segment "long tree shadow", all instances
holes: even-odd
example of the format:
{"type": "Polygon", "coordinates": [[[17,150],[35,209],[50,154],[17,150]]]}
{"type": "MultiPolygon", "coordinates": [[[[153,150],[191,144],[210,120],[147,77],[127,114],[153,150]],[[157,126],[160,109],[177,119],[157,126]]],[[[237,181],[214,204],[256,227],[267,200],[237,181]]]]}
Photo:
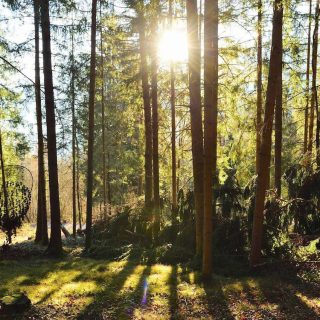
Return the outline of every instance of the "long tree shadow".
{"type": "Polygon", "coordinates": [[[103,283],[102,278],[100,283],[97,283],[98,286],[103,287],[94,297],[94,301],[85,308],[77,318],[78,319],[117,319],[130,318],[136,308],[140,305],[144,288],[143,284],[150,273],[151,267],[149,266],[139,266],[134,262],[129,260],[118,274],[114,275],[113,279],[109,282],[103,283]],[[124,287],[127,280],[137,272],[137,268],[139,269],[143,268],[143,271],[137,276],[139,277],[134,286],[130,285],[128,288],[124,287]]]}
{"type": "Polygon", "coordinates": [[[204,282],[203,289],[204,287],[206,297],[206,301],[208,308],[209,314],[214,319],[218,319],[231,320],[235,319],[231,312],[229,307],[228,300],[225,295],[222,289],[222,285],[220,279],[211,279],[211,280],[204,282]]]}
{"type": "Polygon", "coordinates": [[[172,266],[171,272],[169,280],[169,291],[170,289],[169,298],[170,318],[171,319],[177,319],[181,318],[181,316],[179,310],[179,305],[178,290],[177,286],[178,282],[177,276],[178,278],[178,268],[176,265],[172,266]]]}
{"type": "MultiPolygon", "coordinates": [[[[173,269],[172,276],[173,279],[179,279],[187,283],[192,286],[193,285],[199,286],[203,288],[205,294],[203,298],[199,297],[197,301],[189,301],[190,308],[192,304],[198,305],[203,303],[203,307],[201,311],[198,311],[198,306],[195,311],[193,308],[186,310],[188,316],[192,314],[194,318],[222,319],[226,320],[231,319],[235,319],[231,312],[229,308],[228,301],[224,294],[220,280],[216,279],[211,279],[204,282],[199,272],[194,272],[188,268],[184,266],[181,267],[181,271],[177,276],[177,269],[173,269]],[[192,277],[190,277],[192,273],[192,277]]],[[[181,312],[177,313],[178,308],[177,301],[179,304],[177,293],[177,282],[173,282],[171,294],[172,294],[171,301],[172,315],[173,315],[172,319],[185,319],[185,316],[181,312]]]]}
{"type": "MultiPolygon", "coordinates": [[[[280,279],[275,283],[262,278],[263,279],[256,279],[258,283],[260,291],[261,291],[267,301],[270,303],[278,305],[280,312],[288,319],[296,320],[305,319],[312,320],[316,320],[320,318],[320,313],[317,313],[300,298],[298,297],[297,293],[301,292],[299,285],[298,288],[296,283],[289,283],[280,279]]],[[[316,298],[316,296],[314,295],[311,297],[316,298]]]]}
{"type": "MultiPolygon", "coordinates": [[[[114,300],[118,292],[120,291],[126,280],[132,273],[136,265],[131,262],[127,262],[123,268],[119,273],[115,275],[112,281],[104,283],[103,282],[96,284],[98,285],[103,288],[103,289],[98,292],[94,297],[94,301],[90,304],[85,307],[77,318],[78,319],[103,319],[103,310],[114,306],[114,300]]],[[[77,279],[77,280],[81,280],[81,277],[77,279]]]]}
{"type": "Polygon", "coordinates": [[[148,278],[151,272],[151,266],[149,265],[144,268],[144,269],[139,279],[138,284],[135,289],[135,290],[126,295],[126,300],[131,301],[131,305],[126,308],[127,315],[132,318],[134,315],[135,310],[139,308],[141,309],[141,313],[143,313],[144,307],[145,309],[148,305],[148,293],[149,289],[148,278]]]}

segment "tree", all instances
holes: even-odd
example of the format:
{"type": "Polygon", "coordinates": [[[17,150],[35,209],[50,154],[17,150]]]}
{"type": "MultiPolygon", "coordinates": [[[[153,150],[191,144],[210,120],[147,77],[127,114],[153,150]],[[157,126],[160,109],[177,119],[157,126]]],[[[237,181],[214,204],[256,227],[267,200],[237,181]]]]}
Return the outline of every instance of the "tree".
{"type": "Polygon", "coordinates": [[[316,158],[317,166],[320,167],[320,118],[318,102],[318,96],[317,91],[318,93],[317,84],[317,67],[318,45],[318,40],[319,18],[320,9],[319,6],[320,1],[318,0],[317,1],[316,5],[315,20],[315,26],[313,38],[313,43],[312,66],[312,100],[314,101],[314,105],[316,113],[316,158]]]}
{"type": "Polygon", "coordinates": [[[75,74],[74,55],[74,34],[73,25],[72,23],[71,38],[71,79],[70,86],[71,100],[72,122],[72,205],[73,237],[76,237],[77,207],[76,190],[76,127],[75,104],[75,79],[74,72],[75,74]]]}
{"type": "Polygon", "coordinates": [[[306,76],[306,101],[305,114],[304,135],[304,139],[303,150],[305,154],[308,150],[308,133],[309,113],[310,89],[310,61],[311,41],[311,25],[312,17],[311,19],[312,11],[312,0],[310,0],[309,3],[309,11],[308,22],[309,20],[308,29],[308,34],[307,51],[307,55],[306,76]]]}
{"type": "MultiPolygon", "coordinates": [[[[282,109],[283,111],[282,104],[282,92],[283,94],[282,85],[282,61],[283,51],[282,38],[280,44],[280,60],[279,71],[276,94],[275,109],[275,152],[274,156],[275,166],[275,177],[274,175],[276,193],[277,197],[281,197],[281,187],[282,165],[282,109]]],[[[279,27],[282,35],[282,23],[279,27]]]]}
{"type": "Polygon", "coordinates": [[[42,30],[43,52],[43,69],[44,77],[45,99],[46,112],[47,134],[48,163],[49,179],[50,204],[51,216],[51,235],[49,245],[47,250],[49,254],[56,255],[60,255],[62,251],[62,246],[60,226],[60,206],[58,176],[57,156],[56,137],[56,130],[55,109],[52,70],[51,53],[50,17],[49,14],[49,1],[41,1],[41,18],[42,30]]]}
{"type": "Polygon", "coordinates": [[[264,206],[266,191],[269,179],[271,154],[271,143],[273,122],[277,89],[279,78],[280,80],[279,73],[281,69],[282,28],[283,12],[282,0],[275,0],[274,6],[272,36],[272,43],[270,57],[268,81],[265,106],[265,113],[261,139],[261,143],[259,151],[259,163],[255,200],[255,204],[252,235],[252,243],[250,259],[251,266],[255,266],[260,262],[261,256],[264,210],[264,206]]]}
{"type": "Polygon", "coordinates": [[[309,130],[308,151],[310,154],[310,159],[312,158],[312,154],[314,134],[314,118],[315,110],[317,107],[317,90],[316,85],[317,71],[316,73],[317,67],[317,62],[318,40],[319,17],[319,1],[317,0],[315,11],[315,22],[313,34],[312,53],[312,59],[311,63],[312,67],[312,87],[311,98],[310,109],[309,130]]]}
{"type": "Polygon", "coordinates": [[[193,173],[194,183],[194,187],[196,231],[196,250],[197,254],[201,254],[202,248],[203,232],[203,215],[204,199],[203,190],[204,186],[203,181],[203,140],[202,117],[201,102],[200,79],[200,70],[201,66],[200,61],[200,51],[199,30],[197,8],[197,0],[187,0],[187,21],[188,43],[188,55],[189,81],[190,103],[191,128],[192,150],[193,173]]]}
{"type": "Polygon", "coordinates": [[[103,191],[103,212],[105,216],[106,214],[107,193],[106,186],[106,180],[107,176],[106,171],[106,166],[105,133],[105,129],[106,125],[105,118],[105,93],[104,70],[104,62],[103,41],[103,37],[102,14],[102,1],[100,1],[100,51],[101,85],[101,116],[102,138],[102,161],[103,169],[102,167],[103,191]]]}
{"type": "Polygon", "coordinates": [[[93,202],[92,198],[93,180],[93,156],[94,134],[94,118],[95,96],[96,65],[96,20],[97,4],[97,0],[92,0],[92,6],[91,29],[91,46],[90,69],[90,76],[89,99],[89,120],[88,134],[87,169],[87,197],[86,220],[86,237],[85,246],[87,250],[91,247],[92,239],[92,212],[93,202]]]}
{"type": "Polygon", "coordinates": [[[259,160],[259,152],[261,139],[262,121],[262,8],[262,0],[258,0],[258,17],[257,30],[258,34],[257,43],[257,98],[256,131],[256,173],[258,172],[259,160]]]}
{"type": "Polygon", "coordinates": [[[152,196],[152,154],[152,132],[150,95],[149,90],[148,73],[147,52],[147,48],[145,32],[146,26],[145,28],[146,23],[144,13],[144,6],[141,1],[137,9],[138,15],[138,30],[139,34],[140,56],[141,61],[140,70],[141,77],[142,83],[142,87],[144,110],[145,143],[145,208],[148,215],[148,211],[151,210],[152,196]]]}
{"type": "MultiPolygon", "coordinates": [[[[7,184],[5,172],[5,168],[3,152],[2,135],[2,131],[0,127],[0,158],[2,187],[4,199],[3,203],[4,207],[4,212],[3,217],[1,216],[2,220],[3,218],[6,219],[8,222],[9,220],[9,210],[8,199],[7,184]]],[[[7,239],[10,244],[12,241],[12,231],[10,230],[8,230],[7,235],[7,239]]]]}
{"type": "Polygon", "coordinates": [[[158,72],[157,49],[158,25],[159,4],[157,0],[153,1],[154,9],[152,20],[152,41],[151,64],[151,90],[152,112],[152,134],[153,142],[152,140],[153,147],[152,151],[153,167],[153,203],[154,227],[153,231],[154,235],[154,239],[157,240],[160,229],[160,201],[159,178],[159,145],[158,132],[159,128],[158,117],[158,72]]]}
{"type": "Polygon", "coordinates": [[[213,191],[213,182],[217,182],[217,121],[218,99],[218,0],[206,0],[204,10],[204,213],[203,236],[203,262],[202,271],[204,276],[209,276],[212,268],[212,221],[215,210],[212,205],[213,191]]]}
{"type": "Polygon", "coordinates": [[[35,241],[42,244],[47,245],[49,241],[48,238],[47,217],[46,196],[45,166],[44,165],[44,144],[43,137],[42,118],[41,99],[40,76],[40,64],[39,35],[40,15],[40,11],[39,0],[34,0],[33,4],[34,10],[35,41],[35,89],[36,111],[37,129],[38,151],[38,178],[37,193],[38,197],[37,202],[37,224],[35,241]]]}
{"type": "MultiPolygon", "coordinates": [[[[170,65],[170,94],[171,116],[171,155],[172,155],[171,159],[172,173],[171,171],[172,181],[172,207],[173,215],[177,214],[176,213],[177,205],[177,172],[176,149],[176,121],[175,98],[175,77],[174,62],[171,58],[170,65]]],[[[170,29],[172,32],[173,26],[173,0],[169,0],[169,17],[170,29]]]]}

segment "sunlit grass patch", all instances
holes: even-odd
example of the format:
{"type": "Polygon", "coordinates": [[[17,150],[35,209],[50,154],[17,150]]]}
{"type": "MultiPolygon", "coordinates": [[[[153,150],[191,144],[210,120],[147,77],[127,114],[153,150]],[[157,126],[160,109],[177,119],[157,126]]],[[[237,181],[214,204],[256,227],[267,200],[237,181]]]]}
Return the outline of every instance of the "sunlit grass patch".
{"type": "Polygon", "coordinates": [[[141,265],[128,261],[110,262],[106,260],[95,260],[86,258],[75,257],[59,259],[40,259],[21,261],[0,261],[0,295],[21,292],[25,292],[31,300],[34,307],[30,310],[31,314],[37,310],[47,313],[53,312],[52,319],[63,319],[67,317],[71,319],[94,319],[100,316],[109,319],[209,319],[274,318],[284,318],[287,312],[293,319],[295,305],[299,307],[299,312],[308,319],[317,319],[320,315],[318,292],[311,292],[299,284],[284,282],[277,274],[254,277],[226,277],[214,274],[210,282],[204,283],[200,281],[200,274],[180,266],[156,265],[141,265]]]}

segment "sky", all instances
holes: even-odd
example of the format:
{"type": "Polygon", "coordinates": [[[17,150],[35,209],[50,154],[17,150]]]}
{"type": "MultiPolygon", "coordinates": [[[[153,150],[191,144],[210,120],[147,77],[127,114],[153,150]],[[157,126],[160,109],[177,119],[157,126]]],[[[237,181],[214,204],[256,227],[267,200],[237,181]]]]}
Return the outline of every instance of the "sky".
{"type": "MultiPolygon", "coordinates": [[[[29,44],[30,52],[25,52],[20,56],[13,58],[12,54],[8,56],[11,63],[20,68],[29,78],[34,79],[34,57],[33,46],[34,38],[33,33],[34,29],[33,22],[32,8],[23,12],[13,13],[1,2],[0,23],[0,37],[4,38],[12,45],[17,45],[26,42],[29,44]]],[[[177,61],[187,63],[187,38],[185,20],[181,19],[175,22],[176,27],[174,32],[162,31],[160,37],[158,54],[161,59],[161,64],[169,66],[171,56],[177,61]]],[[[249,30],[236,22],[225,24],[219,26],[219,45],[223,47],[225,38],[231,38],[236,41],[242,43],[247,42],[250,46],[254,45],[256,34],[253,29],[249,30]]],[[[20,129],[27,134],[30,140],[32,149],[35,153],[36,140],[35,113],[35,104],[32,98],[22,107],[23,125],[20,129]]],[[[30,84],[30,82],[18,73],[12,75],[6,85],[12,88],[15,88],[20,85],[30,84]]],[[[302,2],[298,9],[302,13],[308,13],[308,6],[307,2],[302,2]]],[[[51,17],[51,23],[61,25],[66,22],[57,17],[51,17]]],[[[115,10],[120,13],[124,10],[120,1],[116,1],[115,10]]],[[[252,16],[254,26],[255,21],[255,8],[248,10],[248,16],[252,16]]],[[[86,47],[90,49],[90,36],[89,32],[85,37],[88,44],[86,47]]],[[[54,44],[52,50],[54,54],[59,50],[54,44]]],[[[271,8],[267,7],[265,12],[271,14],[271,8]]],[[[90,10],[90,6],[85,6],[86,10],[90,10]]],[[[55,84],[59,79],[54,79],[55,84]]]]}

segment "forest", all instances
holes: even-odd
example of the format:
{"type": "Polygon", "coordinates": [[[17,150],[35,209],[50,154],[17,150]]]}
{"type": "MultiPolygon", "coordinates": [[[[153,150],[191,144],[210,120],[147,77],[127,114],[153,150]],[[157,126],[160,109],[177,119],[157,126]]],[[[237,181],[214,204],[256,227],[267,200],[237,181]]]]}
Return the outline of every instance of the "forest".
{"type": "Polygon", "coordinates": [[[319,37],[320,0],[12,0],[0,0],[0,319],[235,319],[240,320],[277,319],[320,320],[320,131],[318,47],[319,37]]]}

